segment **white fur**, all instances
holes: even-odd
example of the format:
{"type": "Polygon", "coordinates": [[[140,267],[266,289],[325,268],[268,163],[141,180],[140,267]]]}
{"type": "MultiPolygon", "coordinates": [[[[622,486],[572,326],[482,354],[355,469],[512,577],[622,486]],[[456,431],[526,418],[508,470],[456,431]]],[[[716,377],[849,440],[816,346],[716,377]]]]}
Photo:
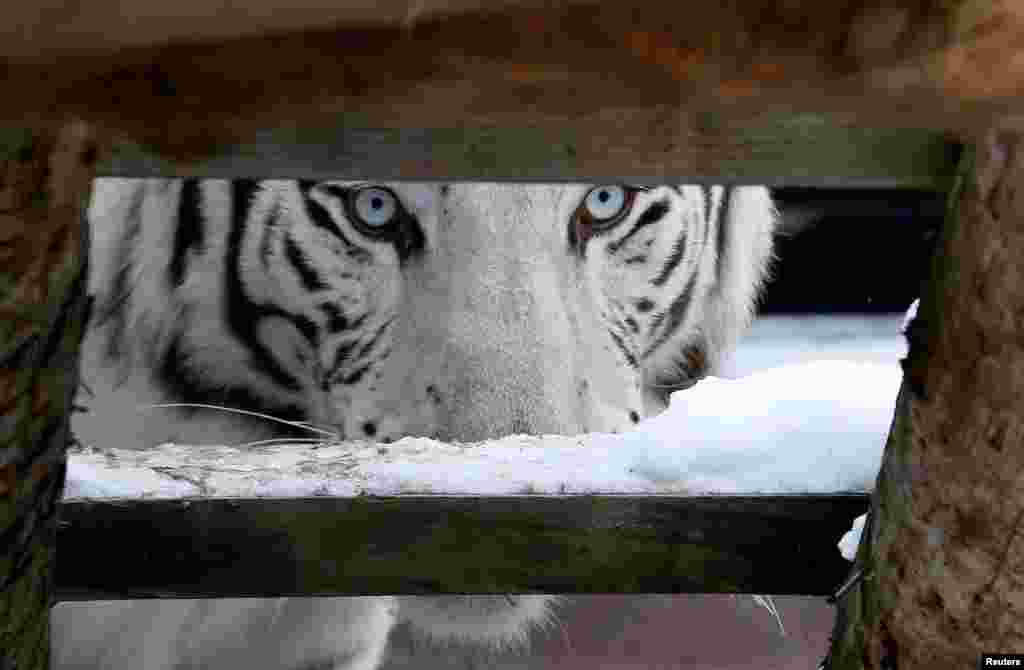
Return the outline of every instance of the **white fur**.
{"type": "MultiPolygon", "coordinates": [[[[284,369],[302,383],[297,391],[281,389],[249,365],[249,352],[233,337],[224,320],[224,269],[231,209],[228,182],[203,182],[205,245],[189,252],[184,284],[171,289],[166,281],[180,182],[99,180],[90,212],[94,237],[91,284],[100,318],[86,335],[82,374],[96,396],[78,399],[92,411],[75,417],[74,431],[86,443],[139,448],[165,441],[188,443],[238,443],[273,435],[274,425],[211,411],[192,421],[172,410],[135,411],[135,405],[178,400],[157,385],[154,373],[176,335],[185,367],[213,387],[243,387],[266,401],[286,400],[303,407],[309,420],[356,439],[366,421],[375,422],[377,439],[424,435],[451,441],[474,441],[516,432],[566,434],[630,430],[637,415],[660,409],[650,389],[653,379],[678,367],[685,347],[698,347],[712,362],[732,345],[748,322],[770,252],[774,211],[766,188],[733,189],[724,258],[717,258],[715,220],[724,205],[720,186],[709,194],[695,186],[637,191],[632,212],[617,226],[572,249],[567,236],[589,187],[577,185],[451,185],[388,184],[421,229],[426,248],[404,263],[390,242],[363,236],[326,190],[315,189],[310,197],[329,211],[341,236],[358,242],[363,261],[354,262],[336,236],[308,223],[299,190],[289,182],[269,182],[256,194],[241,252],[240,277],[247,295],[256,303],[279,305],[316,323],[319,346],[311,345],[288,318],[267,318],[253,328],[284,369]],[[364,352],[374,366],[356,382],[319,384],[344,346],[364,352]],[[310,292],[283,260],[286,237],[321,274],[328,287],[310,292]],[[327,334],[321,307],[327,301],[364,325],[358,330],[327,334]],[[668,333],[658,314],[690,284],[690,303],[677,328],[668,333]],[[626,237],[640,214],[661,201],[669,204],[669,216],[626,237]],[[658,287],[653,284],[683,231],[688,241],[676,269],[658,287]],[[116,282],[123,264],[133,269],[127,282],[116,282]],[[656,308],[639,312],[634,305],[648,298],[656,308]],[[122,349],[113,361],[107,353],[111,341],[122,349]],[[132,219],[143,222],[134,238],[129,236],[132,219]]],[[[524,642],[531,630],[551,623],[553,596],[526,595],[194,601],[66,604],[54,610],[55,668],[300,668],[330,661],[338,670],[368,670],[379,665],[391,627],[405,620],[425,637],[500,647],[524,642]]],[[[358,369],[355,361],[341,366],[341,377],[358,369]]]]}
{"type": "Polygon", "coordinates": [[[52,666],[59,669],[86,668],[106,669],[175,670],[182,668],[255,668],[334,667],[349,670],[375,670],[384,656],[388,635],[396,622],[397,604],[393,597],[355,597],[349,598],[285,599],[253,599],[78,602],[63,603],[54,608],[51,618],[52,666]]]}

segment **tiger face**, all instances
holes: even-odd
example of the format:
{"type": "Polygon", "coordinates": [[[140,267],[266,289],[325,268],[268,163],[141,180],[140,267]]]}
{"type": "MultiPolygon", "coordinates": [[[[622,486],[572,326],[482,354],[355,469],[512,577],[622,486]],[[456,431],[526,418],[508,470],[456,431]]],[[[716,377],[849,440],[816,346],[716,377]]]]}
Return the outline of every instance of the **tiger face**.
{"type": "MultiPolygon", "coordinates": [[[[278,181],[99,180],[90,210],[92,242],[90,281],[94,312],[82,350],[82,376],[89,390],[76,400],[89,411],[74,415],[72,429],[81,441],[99,446],[141,448],[165,442],[233,444],[290,435],[280,424],[227,408],[316,424],[347,440],[391,441],[408,435],[469,442],[519,433],[564,434],[623,431],[665,406],[667,394],[704,374],[745,328],[770,255],[774,211],[766,189],[687,186],[430,184],[278,181]],[[221,407],[138,411],[139,406],[167,402],[221,407]]],[[[552,620],[552,595],[487,596],[109,602],[57,608],[54,623],[58,666],[81,667],[82,658],[97,658],[96,668],[132,668],[144,657],[148,667],[337,668],[371,670],[380,664],[392,626],[403,620],[428,637],[501,646],[523,640],[530,630],[552,620]]]]}
{"type": "MultiPolygon", "coordinates": [[[[343,439],[389,441],[405,436],[426,436],[448,441],[476,441],[515,433],[556,434],[623,431],[665,406],[666,393],[701,376],[735,340],[746,325],[770,252],[774,213],[766,189],[683,186],[434,184],[270,181],[103,181],[98,182],[92,207],[94,327],[86,344],[86,379],[99,376],[134,398],[236,407],[328,427],[343,439]]],[[[143,415],[129,437],[144,447],[162,441],[235,441],[282,434],[277,424],[204,410],[168,410],[143,415]]],[[[89,414],[84,414],[75,431],[89,442],[89,414]]]]}

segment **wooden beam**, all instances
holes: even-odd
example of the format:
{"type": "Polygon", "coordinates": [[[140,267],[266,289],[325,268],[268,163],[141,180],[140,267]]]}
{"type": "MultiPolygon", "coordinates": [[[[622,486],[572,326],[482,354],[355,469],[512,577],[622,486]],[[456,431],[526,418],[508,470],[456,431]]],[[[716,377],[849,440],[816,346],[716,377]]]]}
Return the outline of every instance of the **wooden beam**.
{"type": "Polygon", "coordinates": [[[57,586],[59,599],[487,593],[655,593],[710,592],[827,595],[839,584],[849,566],[836,549],[837,540],[868,507],[866,495],[681,497],[675,496],[527,496],[471,497],[427,496],[273,499],[218,499],[64,502],[58,545],[62,556],[75,557],[58,565],[57,586]]]}
{"type": "Polygon", "coordinates": [[[119,143],[98,169],[99,175],[139,177],[163,176],[407,180],[567,181],[649,183],[748,183],[829,187],[848,186],[946,190],[955,170],[958,147],[939,133],[926,130],[894,130],[830,125],[826,119],[813,116],[776,116],[745,123],[723,121],[724,125],[675,130],[668,149],[648,134],[650,114],[638,114],[617,129],[596,122],[538,127],[464,127],[408,129],[362,129],[350,127],[343,114],[333,129],[280,129],[259,133],[245,143],[221,147],[213,157],[190,163],[167,161],[133,143],[119,143]]]}
{"type": "Polygon", "coordinates": [[[39,670],[49,667],[49,608],[52,603],[58,502],[63,492],[70,409],[78,380],[78,355],[87,312],[85,269],[87,254],[86,230],[80,225],[97,153],[88,125],[75,123],[51,131],[26,133],[0,162],[0,658],[0,669],[39,670]]]}
{"type": "Polygon", "coordinates": [[[407,0],[307,0],[297,3],[274,0],[250,0],[244,4],[201,0],[178,0],[172,3],[126,4],[120,0],[91,0],[87,5],[69,5],[58,0],[41,0],[8,6],[0,32],[4,56],[19,62],[35,62],[61,56],[69,51],[91,51],[185,41],[212,40],[264,34],[275,31],[312,29],[335,25],[378,26],[410,25],[434,18],[511,7],[551,7],[568,4],[565,0],[431,0],[427,2],[411,2],[407,0]]]}
{"type": "Polygon", "coordinates": [[[979,665],[982,653],[1024,653],[1024,502],[1019,485],[1024,479],[1024,345],[1020,325],[1024,307],[1024,274],[1020,261],[1024,253],[1024,122],[1006,120],[985,131],[967,153],[916,317],[908,327],[909,353],[903,364],[905,374],[872,503],[870,526],[859,549],[857,571],[864,576],[840,603],[828,667],[834,670],[880,670],[884,668],[961,668],[979,665]]]}
{"type": "Polygon", "coordinates": [[[71,455],[59,546],[63,556],[88,554],[87,564],[75,560],[57,577],[62,598],[313,595],[541,592],[730,592],[823,594],[838,584],[846,568],[835,544],[867,506],[864,494],[696,496],[684,478],[664,477],[655,482],[625,467],[594,470],[594,459],[610,462],[608,452],[628,448],[621,435],[518,437],[478,444],[444,444],[416,437],[391,443],[263,444],[244,448],[170,445],[144,450],[76,448],[71,455]],[[544,464],[544,451],[559,455],[544,464]]]}
{"type": "MultiPolygon", "coordinates": [[[[856,0],[839,4],[810,0],[737,0],[700,7],[643,0],[538,3],[439,0],[429,13],[402,12],[393,1],[376,10],[356,1],[304,11],[291,9],[285,0],[255,0],[246,6],[252,18],[197,9],[195,2],[171,3],[158,13],[106,0],[92,17],[53,15],[28,3],[3,28],[0,57],[3,74],[0,126],[20,129],[74,116],[92,121],[115,138],[133,141],[166,158],[190,163],[256,146],[256,155],[273,154],[289,134],[305,134],[299,144],[338,144],[337,131],[358,128],[423,129],[510,129],[493,153],[485,142],[454,140],[454,147],[476,146],[492,163],[496,175],[550,138],[557,140],[532,172],[516,167],[506,170],[532,179],[551,174],[698,177],[735,171],[744,178],[780,168],[781,158],[759,164],[760,153],[798,157],[809,174],[817,177],[821,162],[807,159],[787,137],[735,139],[734,124],[761,123],[764,114],[816,113],[831,127],[930,129],[964,134],[998,114],[1023,108],[1024,62],[1014,56],[1024,43],[1024,12],[1017,3],[974,0],[856,0]],[[732,160],[750,158],[754,167],[739,171],[732,160]]],[[[290,166],[316,154],[288,150],[280,157],[290,166]]],[[[483,160],[460,165],[441,151],[440,163],[457,169],[481,167],[483,160]]],[[[404,171],[411,176],[452,176],[422,166],[404,171]]]]}

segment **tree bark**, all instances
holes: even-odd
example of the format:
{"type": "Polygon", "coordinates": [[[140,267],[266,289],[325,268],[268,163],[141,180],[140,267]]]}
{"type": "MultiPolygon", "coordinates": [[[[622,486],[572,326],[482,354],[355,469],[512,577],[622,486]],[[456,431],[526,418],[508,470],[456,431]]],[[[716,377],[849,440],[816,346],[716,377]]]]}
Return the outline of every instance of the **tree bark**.
{"type": "Polygon", "coordinates": [[[68,419],[77,382],[79,348],[87,313],[85,282],[87,240],[82,222],[97,152],[87,125],[73,121],[58,128],[29,132],[2,147],[0,179],[0,431],[0,670],[40,670],[49,666],[49,610],[52,601],[58,503],[64,484],[65,450],[70,437],[68,419]]]}
{"type": "Polygon", "coordinates": [[[858,567],[866,577],[840,601],[829,667],[844,670],[856,668],[976,668],[982,652],[1024,653],[1024,405],[1024,124],[1016,119],[998,124],[980,136],[966,157],[918,314],[907,333],[911,349],[904,363],[905,377],[872,504],[870,530],[865,532],[858,555],[858,567]]]}

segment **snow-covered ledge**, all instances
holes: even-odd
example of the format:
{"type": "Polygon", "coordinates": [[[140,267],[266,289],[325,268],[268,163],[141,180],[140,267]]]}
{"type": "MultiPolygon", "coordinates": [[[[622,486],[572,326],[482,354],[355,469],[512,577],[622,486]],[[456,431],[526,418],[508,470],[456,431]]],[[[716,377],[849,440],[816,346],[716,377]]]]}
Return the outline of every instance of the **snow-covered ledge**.
{"type": "Polygon", "coordinates": [[[65,500],[58,587],[64,598],[459,592],[631,592],[710,591],[825,594],[838,584],[847,569],[835,541],[865,509],[888,431],[901,373],[898,366],[844,361],[819,361],[764,371],[737,380],[709,379],[673,397],[669,412],[644,422],[637,432],[620,435],[514,437],[464,446],[411,437],[392,444],[263,445],[245,448],[164,446],[147,452],[80,448],[70,454],[65,500]]]}
{"type": "Polygon", "coordinates": [[[637,432],[619,435],[597,434],[576,437],[518,436],[477,444],[449,444],[422,438],[407,438],[388,445],[363,443],[256,446],[244,448],[165,445],[151,451],[80,449],[71,451],[65,499],[228,497],[277,497],[436,494],[489,496],[535,494],[677,494],[822,493],[868,491],[873,484],[890,422],[901,373],[897,366],[843,361],[820,361],[768,370],[738,380],[707,379],[684,393],[676,393],[666,414],[644,421],[637,432]]]}

